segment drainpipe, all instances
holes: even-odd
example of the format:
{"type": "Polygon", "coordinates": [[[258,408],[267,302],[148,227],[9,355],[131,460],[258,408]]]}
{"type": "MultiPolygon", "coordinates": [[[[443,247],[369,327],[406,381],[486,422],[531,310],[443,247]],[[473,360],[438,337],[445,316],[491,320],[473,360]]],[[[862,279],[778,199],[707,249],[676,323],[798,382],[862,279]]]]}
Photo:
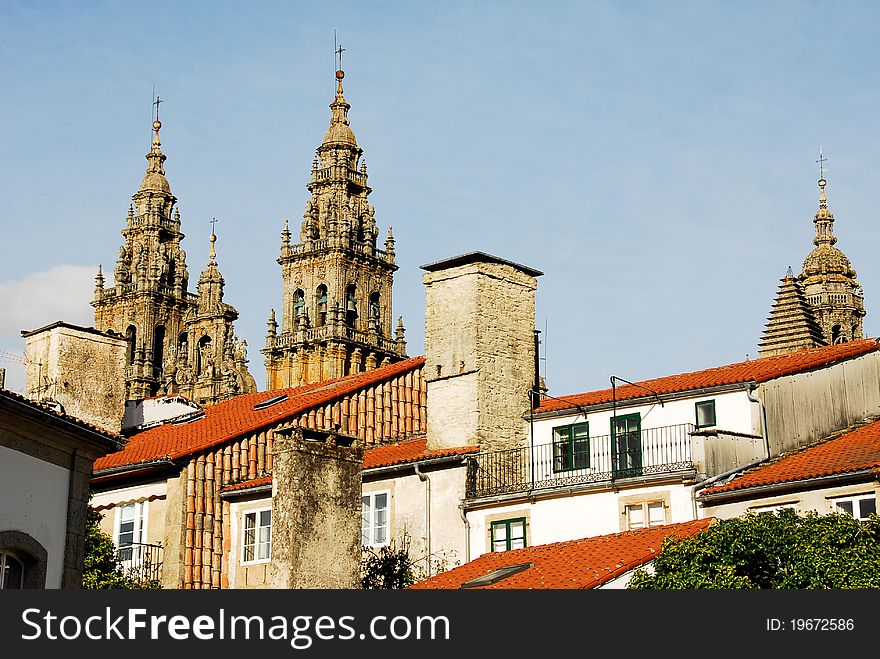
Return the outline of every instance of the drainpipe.
{"type": "Polygon", "coordinates": [[[757,388],[757,384],[753,381],[746,384],[746,394],[749,401],[759,405],[761,413],[761,424],[765,453],[764,457],[752,461],[744,465],[738,466],[710,478],[705,479],[695,484],[691,488],[691,495],[693,511],[693,518],[697,520],[697,501],[696,503],[697,490],[703,489],[716,482],[737,473],[758,465],[770,459],[770,448],[766,417],[766,409],[761,398],[754,396],[753,393],[757,388]]]}
{"type": "Polygon", "coordinates": [[[418,462],[415,465],[415,472],[421,481],[426,483],[425,519],[426,527],[426,576],[431,577],[431,517],[430,513],[431,509],[431,485],[429,477],[421,471],[418,462]]]}
{"type": "Polygon", "coordinates": [[[460,515],[463,521],[465,529],[465,563],[470,562],[470,547],[469,543],[470,539],[470,524],[466,516],[465,509],[463,505],[459,505],[460,515]]]}

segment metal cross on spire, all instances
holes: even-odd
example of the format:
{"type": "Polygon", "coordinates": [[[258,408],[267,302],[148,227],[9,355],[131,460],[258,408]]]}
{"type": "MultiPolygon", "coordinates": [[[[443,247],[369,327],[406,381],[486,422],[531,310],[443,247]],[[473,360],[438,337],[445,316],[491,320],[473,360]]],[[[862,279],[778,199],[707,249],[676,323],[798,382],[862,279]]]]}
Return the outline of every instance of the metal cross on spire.
{"type": "Polygon", "coordinates": [[[153,104],[155,107],[155,120],[159,120],[159,109],[160,103],[164,101],[157,95],[153,104]]]}
{"type": "Polygon", "coordinates": [[[820,179],[824,179],[824,162],[828,161],[823,155],[821,147],[820,146],[820,151],[819,158],[815,161],[819,163],[820,175],[820,179]]]}
{"type": "Polygon", "coordinates": [[[346,50],[341,45],[337,45],[336,32],[334,29],[334,52],[337,57],[337,70],[342,70],[342,53],[346,50]]]}
{"type": "Polygon", "coordinates": [[[212,224],[212,235],[215,234],[215,226],[217,221],[216,218],[211,218],[213,219],[209,222],[212,224]]]}

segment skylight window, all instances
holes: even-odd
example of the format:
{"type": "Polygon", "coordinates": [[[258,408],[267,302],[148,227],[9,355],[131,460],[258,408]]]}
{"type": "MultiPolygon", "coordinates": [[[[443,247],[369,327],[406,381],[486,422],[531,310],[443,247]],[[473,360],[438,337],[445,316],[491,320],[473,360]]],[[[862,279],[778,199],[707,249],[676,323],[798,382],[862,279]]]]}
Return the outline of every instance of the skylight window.
{"type": "Polygon", "coordinates": [[[461,584],[460,588],[463,589],[481,587],[495,584],[513,575],[526,570],[535,565],[530,562],[502,567],[494,570],[484,575],[461,584]]]}
{"type": "Polygon", "coordinates": [[[177,418],[171,421],[171,425],[181,425],[196,421],[205,417],[205,413],[203,411],[199,411],[194,413],[185,415],[177,418]]]}
{"type": "Polygon", "coordinates": [[[257,403],[253,407],[254,410],[260,410],[265,409],[272,406],[284,401],[288,399],[288,394],[283,394],[278,396],[272,397],[257,403]]]}

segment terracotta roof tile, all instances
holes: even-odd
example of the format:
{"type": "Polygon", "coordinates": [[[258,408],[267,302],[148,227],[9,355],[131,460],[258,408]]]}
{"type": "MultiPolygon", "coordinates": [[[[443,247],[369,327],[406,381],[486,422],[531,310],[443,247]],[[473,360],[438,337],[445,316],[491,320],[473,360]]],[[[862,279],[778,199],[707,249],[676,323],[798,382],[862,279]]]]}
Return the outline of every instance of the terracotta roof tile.
{"type": "Polygon", "coordinates": [[[804,448],[795,453],[788,454],[746,473],[723,485],[707,488],[702,494],[712,494],[783,483],[791,483],[819,477],[831,476],[866,470],[880,470],[880,420],[819,444],[804,448]]]}
{"type": "Polygon", "coordinates": [[[423,365],[425,357],[415,357],[361,373],[293,388],[241,395],[204,409],[204,415],[190,422],[177,424],[171,422],[144,431],[131,437],[124,449],[97,460],[94,465],[95,472],[111,468],[136,465],[164,458],[175,459],[190,455],[263,428],[279,423],[300,413],[362,388],[390,378],[423,365]],[[254,405],[286,394],[289,398],[270,406],[255,410],[254,405]]]}
{"type": "Polygon", "coordinates": [[[374,447],[365,451],[363,463],[364,469],[390,466],[449,456],[464,455],[480,451],[478,446],[468,446],[452,448],[427,450],[427,438],[423,436],[392,444],[374,447]]]}
{"type": "Polygon", "coordinates": [[[536,546],[502,552],[492,552],[484,554],[470,562],[417,583],[410,587],[414,589],[459,589],[462,584],[506,566],[528,563],[533,563],[532,567],[482,588],[491,589],[589,589],[598,587],[623,574],[652,560],[667,536],[688,537],[706,529],[713,520],[710,518],[563,542],[536,546]]]}
{"type": "Polygon", "coordinates": [[[272,476],[270,475],[228,485],[221,488],[221,492],[226,493],[254,488],[272,484],[272,476]]]}
{"type": "Polygon", "coordinates": [[[750,382],[762,383],[776,378],[825,366],[836,362],[854,358],[880,349],[877,339],[871,338],[841,344],[804,350],[786,354],[760,358],[698,371],[646,380],[636,383],[641,386],[619,385],[614,392],[611,388],[602,390],[570,395],[561,398],[546,399],[535,409],[538,413],[567,409],[580,405],[584,406],[612,402],[614,396],[619,401],[647,396],[644,387],[662,395],[711,387],[750,382]]]}

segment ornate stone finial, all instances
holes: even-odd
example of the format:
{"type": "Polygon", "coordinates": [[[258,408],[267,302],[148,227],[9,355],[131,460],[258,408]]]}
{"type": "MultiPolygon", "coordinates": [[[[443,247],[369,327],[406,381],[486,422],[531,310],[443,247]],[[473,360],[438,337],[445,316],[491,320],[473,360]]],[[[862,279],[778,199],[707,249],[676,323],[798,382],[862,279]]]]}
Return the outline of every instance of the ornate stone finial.
{"type": "Polygon", "coordinates": [[[209,265],[216,265],[216,254],[215,247],[216,237],[215,232],[216,218],[212,218],[211,222],[212,226],[212,232],[210,238],[211,245],[210,249],[209,258],[209,265]]]}
{"type": "Polygon", "coordinates": [[[393,236],[392,226],[389,226],[387,237],[385,243],[385,251],[388,256],[391,260],[394,260],[395,254],[395,240],[393,236]]]}
{"type": "Polygon", "coordinates": [[[271,308],[269,318],[267,324],[267,334],[273,336],[277,333],[277,325],[274,308],[271,308]]]}
{"type": "Polygon", "coordinates": [[[99,291],[103,291],[104,283],[104,277],[102,271],[102,265],[99,264],[99,266],[95,280],[95,290],[101,292],[99,291]]]}
{"type": "Polygon", "coordinates": [[[789,265],[786,273],[786,277],[794,277],[792,267],[789,265]]]}
{"type": "Polygon", "coordinates": [[[402,355],[406,354],[405,330],[402,316],[399,316],[395,334],[395,340],[398,353],[402,355]]]}
{"type": "Polygon", "coordinates": [[[148,163],[146,174],[140,186],[140,190],[170,194],[170,186],[164,174],[164,162],[166,158],[165,154],[161,151],[161,144],[159,132],[162,125],[158,118],[158,107],[162,100],[158,96],[153,104],[157,107],[155,118],[152,124],[153,132],[151,150],[146,156],[148,163]]]}
{"type": "Polygon", "coordinates": [[[132,224],[134,220],[134,209],[133,204],[130,204],[128,211],[127,217],[127,221],[128,225],[132,224]]]}
{"type": "Polygon", "coordinates": [[[288,221],[285,217],[284,224],[284,228],[281,234],[282,238],[282,243],[289,246],[290,242],[291,233],[289,229],[288,221]]]}

